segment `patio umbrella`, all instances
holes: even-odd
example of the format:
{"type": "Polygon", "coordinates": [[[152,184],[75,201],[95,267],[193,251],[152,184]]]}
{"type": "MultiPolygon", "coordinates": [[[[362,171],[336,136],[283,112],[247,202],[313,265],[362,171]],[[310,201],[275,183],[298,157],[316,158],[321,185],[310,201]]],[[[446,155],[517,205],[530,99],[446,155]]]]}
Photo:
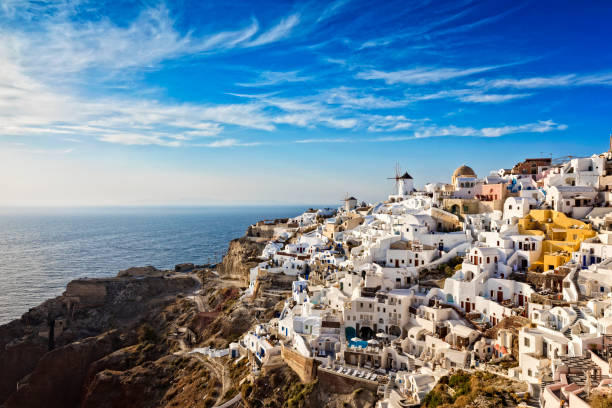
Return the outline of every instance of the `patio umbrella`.
{"type": "Polygon", "coordinates": [[[373,339],[369,340],[366,342],[370,345],[377,345],[380,343],[377,340],[373,339]]]}

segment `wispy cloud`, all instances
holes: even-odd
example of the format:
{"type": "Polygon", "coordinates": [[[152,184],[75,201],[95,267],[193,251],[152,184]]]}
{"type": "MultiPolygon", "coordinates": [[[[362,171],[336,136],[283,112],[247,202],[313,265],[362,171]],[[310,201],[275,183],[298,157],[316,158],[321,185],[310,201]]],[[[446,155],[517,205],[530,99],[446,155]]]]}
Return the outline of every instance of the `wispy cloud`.
{"type": "Polygon", "coordinates": [[[478,93],[473,93],[464,95],[459,97],[459,100],[464,102],[481,103],[501,103],[513,100],[520,99],[531,96],[532,95],[528,93],[514,94],[490,94],[482,93],[476,92],[478,93]]]}
{"type": "Polygon", "coordinates": [[[299,24],[300,19],[300,15],[296,13],[282,19],[277,25],[265,32],[261,34],[256,38],[246,44],[248,46],[253,47],[268,44],[282,39],[287,37],[291,32],[293,28],[299,24]]]}
{"type": "Polygon", "coordinates": [[[381,96],[377,96],[366,92],[346,87],[344,86],[323,91],[320,96],[325,103],[332,105],[339,105],[346,108],[373,109],[377,109],[392,108],[404,106],[410,102],[404,100],[395,100],[381,96]]]}
{"type": "Polygon", "coordinates": [[[224,139],[215,141],[204,145],[207,147],[216,148],[233,147],[256,146],[262,144],[257,142],[241,142],[238,140],[231,138],[227,138],[229,139],[224,139]]]}
{"type": "Polygon", "coordinates": [[[420,85],[440,82],[456,78],[464,77],[491,70],[497,68],[490,66],[488,67],[462,68],[444,68],[424,67],[395,71],[388,71],[372,70],[361,72],[356,75],[357,78],[369,80],[383,80],[390,85],[399,83],[420,85]]]}
{"type": "Polygon", "coordinates": [[[118,73],[125,75],[125,69],[151,69],[164,61],[210,53],[224,52],[228,50],[261,46],[286,38],[299,22],[299,14],[294,14],[282,19],[279,23],[268,30],[260,33],[259,22],[254,18],[239,28],[197,35],[193,32],[181,33],[176,27],[175,21],[168,8],[162,4],[158,6],[144,9],[135,20],[126,26],[121,26],[104,17],[98,20],[81,22],[72,18],[71,14],[64,10],[55,14],[38,16],[40,23],[29,33],[6,30],[0,31],[0,41],[9,47],[19,51],[21,63],[37,76],[55,75],[56,79],[69,73],[83,72],[89,70],[104,71],[104,75],[99,79],[118,73]]]}
{"type": "Polygon", "coordinates": [[[476,137],[495,138],[511,134],[526,133],[544,133],[554,131],[558,131],[567,129],[567,125],[563,124],[559,124],[551,120],[537,122],[518,125],[513,125],[498,127],[475,128],[471,127],[460,127],[452,125],[439,127],[437,126],[428,126],[416,131],[412,137],[417,139],[424,138],[447,136],[472,137],[476,137]]]}
{"type": "Polygon", "coordinates": [[[301,76],[299,71],[278,72],[272,71],[265,71],[260,74],[258,79],[253,82],[243,83],[236,84],[243,87],[262,87],[290,83],[303,82],[308,81],[313,78],[309,76],[301,76]]]}
{"type": "Polygon", "coordinates": [[[523,124],[497,127],[488,127],[480,128],[456,126],[455,125],[439,126],[421,121],[408,121],[405,117],[397,118],[385,118],[391,122],[398,119],[411,124],[405,127],[413,132],[406,134],[394,135],[371,138],[313,138],[296,140],[295,143],[307,144],[322,143],[320,144],[335,143],[374,142],[396,142],[437,137],[472,137],[495,138],[513,134],[528,133],[544,133],[568,129],[566,124],[559,124],[553,121],[549,120],[523,124]]]}
{"type": "Polygon", "coordinates": [[[350,142],[350,139],[344,138],[313,138],[309,139],[304,139],[296,140],[295,143],[302,144],[324,143],[346,143],[350,142]]]}
{"type": "Polygon", "coordinates": [[[612,86],[612,72],[603,72],[605,73],[589,74],[583,75],[575,74],[571,74],[543,77],[515,78],[488,79],[481,79],[467,84],[472,86],[487,88],[506,88],[529,89],[559,87],[582,86],[597,85],[612,86]]]}
{"type": "Polygon", "coordinates": [[[320,22],[329,18],[336,14],[341,8],[350,2],[350,0],[336,0],[325,8],[318,18],[316,22],[320,22]]]}

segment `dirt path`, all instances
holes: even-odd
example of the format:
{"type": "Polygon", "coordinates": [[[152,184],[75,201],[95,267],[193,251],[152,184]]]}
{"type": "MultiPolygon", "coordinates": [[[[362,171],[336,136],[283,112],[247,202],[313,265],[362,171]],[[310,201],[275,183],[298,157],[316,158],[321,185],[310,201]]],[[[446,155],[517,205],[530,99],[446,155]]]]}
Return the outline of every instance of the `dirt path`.
{"type": "Polygon", "coordinates": [[[216,378],[220,379],[222,386],[222,390],[215,403],[215,405],[220,404],[223,399],[225,394],[231,387],[231,382],[228,371],[224,365],[209,358],[198,353],[185,353],[185,355],[195,358],[202,362],[206,368],[214,374],[216,378]]]}

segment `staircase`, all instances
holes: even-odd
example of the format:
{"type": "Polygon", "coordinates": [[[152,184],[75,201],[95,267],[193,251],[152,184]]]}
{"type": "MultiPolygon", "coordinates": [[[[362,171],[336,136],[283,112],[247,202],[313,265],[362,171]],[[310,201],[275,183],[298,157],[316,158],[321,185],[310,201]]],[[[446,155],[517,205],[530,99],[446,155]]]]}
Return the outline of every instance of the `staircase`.
{"type": "Polygon", "coordinates": [[[528,401],[528,405],[531,406],[536,407],[540,407],[540,396],[543,395],[546,386],[550,385],[551,384],[555,382],[553,381],[541,381],[539,387],[537,386],[533,387],[534,391],[535,391],[528,401]]]}
{"type": "Polygon", "coordinates": [[[571,324],[563,331],[563,335],[570,340],[572,340],[571,331],[571,326],[572,326],[578,322],[578,320],[583,319],[585,318],[584,314],[580,308],[577,305],[573,304],[575,305],[571,305],[572,309],[576,312],[576,320],[571,324]]]}
{"type": "Polygon", "coordinates": [[[572,277],[572,282],[578,295],[578,300],[586,300],[587,298],[587,296],[582,293],[581,293],[578,281],[579,270],[578,270],[576,271],[575,271],[572,277]]]}
{"type": "Polygon", "coordinates": [[[576,312],[577,316],[577,320],[586,318],[585,317],[584,314],[580,308],[576,305],[571,305],[572,309],[576,312]]]}
{"type": "Polygon", "coordinates": [[[415,371],[415,367],[414,360],[413,358],[408,358],[407,371],[409,372],[413,372],[415,371]]]}

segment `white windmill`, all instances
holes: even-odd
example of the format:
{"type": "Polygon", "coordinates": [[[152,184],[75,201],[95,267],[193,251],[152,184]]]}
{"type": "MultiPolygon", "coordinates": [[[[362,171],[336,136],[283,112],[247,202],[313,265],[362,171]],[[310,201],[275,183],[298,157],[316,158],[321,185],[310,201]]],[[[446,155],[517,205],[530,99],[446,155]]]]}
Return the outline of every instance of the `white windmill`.
{"type": "Polygon", "coordinates": [[[402,175],[401,170],[399,163],[396,163],[395,176],[387,179],[394,179],[396,182],[396,186],[397,196],[401,197],[405,197],[409,196],[414,189],[413,184],[413,178],[405,171],[402,175]]]}

